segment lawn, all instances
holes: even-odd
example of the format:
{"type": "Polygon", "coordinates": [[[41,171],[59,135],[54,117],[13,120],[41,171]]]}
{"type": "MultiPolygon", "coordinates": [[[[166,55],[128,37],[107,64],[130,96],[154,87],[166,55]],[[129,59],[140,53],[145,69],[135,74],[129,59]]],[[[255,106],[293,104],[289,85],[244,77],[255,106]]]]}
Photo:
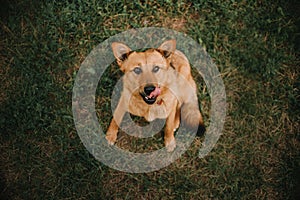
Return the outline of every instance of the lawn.
{"type": "MultiPolygon", "coordinates": [[[[300,75],[299,45],[300,5],[298,1],[239,1],[235,0],[161,1],[121,1],[117,0],[89,1],[73,0],[65,1],[3,0],[0,9],[0,111],[0,199],[277,199],[300,199],[300,139],[299,132],[300,112],[299,101],[300,75]],[[178,159],[167,167],[149,173],[127,173],[110,168],[97,160],[85,147],[79,137],[74,123],[72,109],[72,94],[74,82],[82,62],[97,45],[114,35],[130,29],[144,27],[163,27],[184,33],[204,47],[218,68],[225,86],[227,99],[227,112],[223,133],[212,151],[202,159],[197,156],[203,137],[196,137],[186,152],[178,159]]],[[[96,109],[100,124],[105,131],[111,118],[110,97],[114,85],[122,74],[113,63],[105,72],[100,82],[106,86],[97,88],[96,109]]],[[[162,148],[162,140],[159,134],[148,139],[138,140],[123,134],[118,145],[125,149],[137,152],[162,148]]],[[[207,126],[210,118],[209,113],[211,102],[201,76],[193,68],[193,73],[197,81],[201,107],[207,126]]]]}

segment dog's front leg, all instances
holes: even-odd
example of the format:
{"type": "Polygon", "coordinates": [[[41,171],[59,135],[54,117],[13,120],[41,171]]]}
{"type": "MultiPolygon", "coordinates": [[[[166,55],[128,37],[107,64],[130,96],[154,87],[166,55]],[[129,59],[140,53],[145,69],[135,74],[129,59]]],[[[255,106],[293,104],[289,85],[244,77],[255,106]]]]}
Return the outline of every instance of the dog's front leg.
{"type": "Polygon", "coordinates": [[[174,104],[174,107],[169,115],[166,120],[166,126],[164,132],[164,140],[165,146],[168,152],[172,152],[175,148],[176,147],[176,143],[174,135],[174,131],[175,131],[179,124],[178,123],[176,112],[177,112],[176,106],[178,105],[174,104]]]}
{"type": "Polygon", "coordinates": [[[117,135],[119,127],[119,126],[121,123],[124,115],[126,111],[124,103],[123,97],[122,95],[117,106],[116,110],[114,111],[113,118],[110,123],[109,127],[106,134],[106,138],[108,142],[109,145],[114,145],[117,139],[117,135]]]}

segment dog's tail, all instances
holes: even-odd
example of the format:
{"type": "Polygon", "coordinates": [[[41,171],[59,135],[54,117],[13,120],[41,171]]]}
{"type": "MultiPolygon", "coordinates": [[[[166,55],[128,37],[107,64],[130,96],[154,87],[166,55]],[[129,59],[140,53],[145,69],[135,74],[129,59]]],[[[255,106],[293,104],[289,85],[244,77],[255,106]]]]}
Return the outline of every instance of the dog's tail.
{"type": "Polygon", "coordinates": [[[186,102],[188,103],[184,103],[181,108],[181,116],[183,124],[189,129],[193,131],[197,131],[197,136],[202,136],[205,132],[206,130],[204,125],[202,116],[200,112],[199,107],[197,102],[186,102]]]}

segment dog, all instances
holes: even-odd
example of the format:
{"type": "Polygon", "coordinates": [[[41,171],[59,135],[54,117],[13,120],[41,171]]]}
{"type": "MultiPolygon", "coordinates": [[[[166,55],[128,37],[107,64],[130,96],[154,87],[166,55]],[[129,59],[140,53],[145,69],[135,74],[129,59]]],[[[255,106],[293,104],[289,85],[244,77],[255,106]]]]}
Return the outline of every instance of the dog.
{"type": "Polygon", "coordinates": [[[119,67],[124,72],[123,87],[119,102],[115,110],[106,134],[106,139],[111,146],[116,142],[118,130],[124,115],[127,112],[137,116],[143,117],[149,122],[155,119],[166,119],[164,131],[164,144],[168,152],[172,152],[176,148],[176,143],[174,133],[179,126],[182,118],[183,123],[192,128],[196,128],[199,134],[205,133],[205,127],[203,123],[203,119],[199,109],[196,85],[191,73],[191,68],[187,57],[180,51],[176,49],[176,39],[164,41],[158,48],[152,48],[142,52],[132,51],[129,47],[122,43],[116,42],[112,42],[112,51],[119,67]]]}

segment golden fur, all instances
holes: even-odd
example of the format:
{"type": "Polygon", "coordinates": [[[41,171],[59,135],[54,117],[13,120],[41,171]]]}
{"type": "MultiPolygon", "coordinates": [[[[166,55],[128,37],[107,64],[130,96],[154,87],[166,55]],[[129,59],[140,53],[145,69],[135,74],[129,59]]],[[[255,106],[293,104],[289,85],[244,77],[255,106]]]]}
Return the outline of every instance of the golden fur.
{"type": "Polygon", "coordinates": [[[191,127],[203,127],[203,120],[199,109],[196,91],[196,85],[191,73],[191,69],[188,60],[184,54],[176,49],[176,40],[168,40],[156,49],[150,49],[143,52],[137,52],[133,51],[124,44],[116,42],[112,44],[112,49],[115,57],[120,68],[124,73],[123,86],[123,90],[118,104],[116,108],[110,125],[106,134],[106,138],[109,144],[114,144],[117,138],[118,128],[126,111],[134,115],[144,117],[148,122],[158,118],[166,118],[166,123],[164,133],[164,142],[168,151],[173,151],[176,146],[174,131],[179,127],[181,118],[185,123],[191,127]]]}

